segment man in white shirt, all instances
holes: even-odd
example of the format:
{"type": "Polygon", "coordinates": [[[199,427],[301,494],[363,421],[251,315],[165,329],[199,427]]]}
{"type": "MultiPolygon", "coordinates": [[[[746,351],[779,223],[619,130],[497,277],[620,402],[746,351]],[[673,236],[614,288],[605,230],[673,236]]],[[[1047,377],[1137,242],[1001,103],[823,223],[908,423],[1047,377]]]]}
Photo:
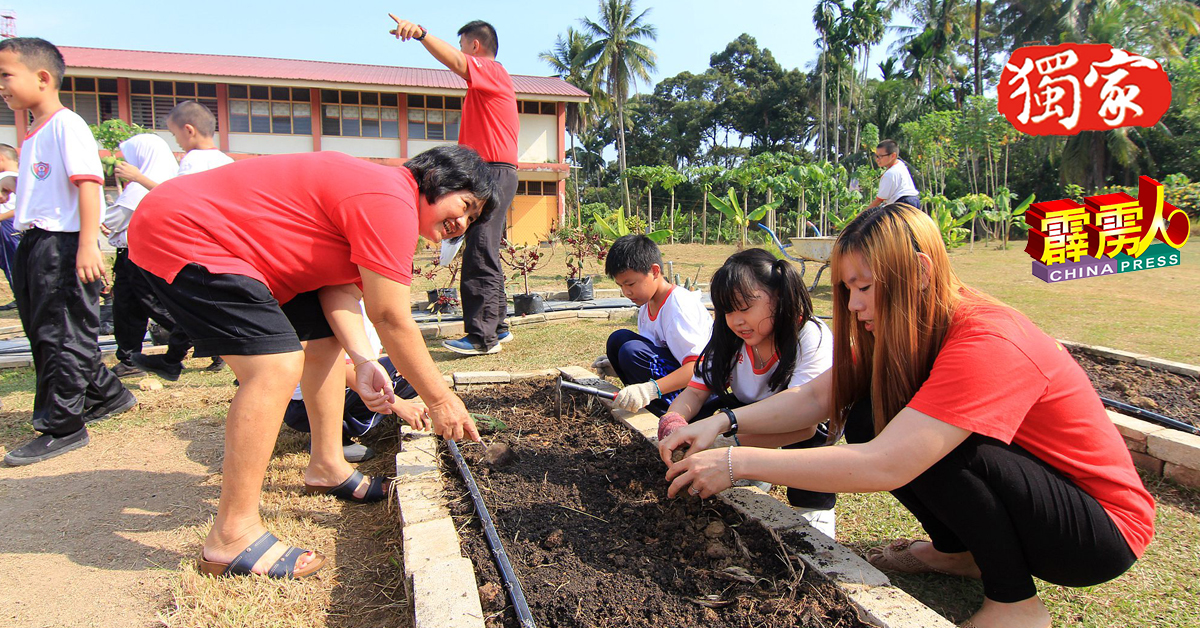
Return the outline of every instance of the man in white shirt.
{"type": "Polygon", "coordinates": [[[906,164],[899,159],[897,142],[886,138],[878,144],[875,153],[875,158],[879,166],[885,170],[880,182],[877,197],[868,205],[867,209],[895,203],[905,203],[919,209],[921,208],[918,192],[906,164]]]}

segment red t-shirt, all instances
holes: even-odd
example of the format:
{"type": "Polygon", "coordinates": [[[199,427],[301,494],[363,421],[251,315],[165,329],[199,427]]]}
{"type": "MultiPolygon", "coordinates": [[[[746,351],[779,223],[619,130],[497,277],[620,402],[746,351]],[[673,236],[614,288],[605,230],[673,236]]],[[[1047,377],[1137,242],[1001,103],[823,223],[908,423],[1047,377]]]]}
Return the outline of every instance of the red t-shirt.
{"type": "Polygon", "coordinates": [[[407,168],[383,166],[333,151],[259,157],[164,182],[147,195],[134,214],[129,227],[130,259],[139,266],[171,283],[185,265],[196,262],[211,273],[244,275],[263,282],[280,304],[299,294],[326,286],[361,283],[359,265],[407,286],[411,281],[412,259],[417,240],[417,183],[407,168]]]}
{"type": "Polygon", "coordinates": [[[1065,349],[1017,311],[986,304],[965,306],[952,324],[929,376],[907,406],[949,424],[1008,443],[1015,443],[1063,474],[1101,504],[1124,536],[1134,554],[1140,557],[1152,538],[1155,504],[1136,472],[1127,449],[1084,371],[1065,349]]]}
{"type": "Polygon", "coordinates": [[[517,164],[517,140],[519,123],[514,85],[512,79],[502,65],[494,60],[466,55],[468,71],[468,89],[463,105],[463,111],[459,135],[459,144],[475,149],[485,161],[517,164]]]}

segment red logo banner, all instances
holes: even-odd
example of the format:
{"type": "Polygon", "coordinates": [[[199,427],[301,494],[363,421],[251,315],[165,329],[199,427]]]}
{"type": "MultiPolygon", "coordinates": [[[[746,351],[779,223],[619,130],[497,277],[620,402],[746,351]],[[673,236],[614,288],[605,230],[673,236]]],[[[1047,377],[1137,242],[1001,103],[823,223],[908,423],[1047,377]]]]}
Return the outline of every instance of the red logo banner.
{"type": "Polygon", "coordinates": [[[1124,126],[1150,127],[1157,123],[1170,105],[1171,87],[1165,71],[1157,61],[1105,44],[1063,44],[1056,46],[1029,46],[1016,50],[1003,69],[998,87],[998,109],[1015,128],[1030,135],[1073,135],[1083,131],[1102,131],[1124,126]]]}

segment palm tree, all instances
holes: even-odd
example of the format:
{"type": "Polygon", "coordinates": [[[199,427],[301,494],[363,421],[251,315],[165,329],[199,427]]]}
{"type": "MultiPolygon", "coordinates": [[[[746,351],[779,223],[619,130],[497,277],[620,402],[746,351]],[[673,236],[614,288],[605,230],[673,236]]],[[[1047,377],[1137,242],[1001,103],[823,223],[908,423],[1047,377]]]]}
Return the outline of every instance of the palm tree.
{"type": "Polygon", "coordinates": [[[822,51],[820,60],[821,92],[821,106],[820,110],[821,126],[821,159],[829,160],[828,120],[827,111],[827,57],[829,53],[829,38],[834,28],[841,8],[840,0],[819,0],[815,8],[813,17],[814,25],[821,36],[821,47],[822,51]]]}
{"type": "MultiPolygon", "coordinates": [[[[588,93],[592,99],[585,103],[568,103],[566,108],[565,127],[571,138],[571,162],[578,168],[579,162],[576,150],[576,138],[593,120],[596,108],[602,105],[597,98],[598,87],[590,80],[582,59],[582,53],[593,43],[589,36],[568,26],[566,33],[557,37],[553,49],[541,53],[538,58],[550,65],[554,74],[568,83],[588,93]]],[[[577,224],[581,219],[579,200],[579,176],[574,176],[577,224]]]]}
{"type": "MultiPolygon", "coordinates": [[[[604,85],[615,106],[618,125],[618,145],[619,171],[623,176],[626,166],[625,123],[625,103],[639,80],[650,82],[650,74],[656,67],[656,54],[642,40],[656,40],[657,28],[645,21],[650,8],[635,15],[634,0],[600,0],[598,21],[585,17],[581,24],[594,41],[580,53],[581,62],[589,68],[589,80],[604,85]]],[[[631,207],[627,179],[621,176],[626,207],[631,207]]]]}
{"type": "MultiPolygon", "coordinates": [[[[851,45],[859,47],[862,61],[862,71],[859,80],[865,89],[871,46],[881,42],[885,33],[885,25],[890,16],[890,11],[882,0],[854,0],[848,14],[851,45]]],[[[858,150],[861,128],[860,116],[855,116],[855,131],[854,140],[849,148],[852,152],[858,150]]],[[[860,103],[856,104],[853,90],[855,82],[851,83],[851,105],[856,110],[860,108],[860,103]]],[[[860,101],[864,90],[860,90],[860,101]]]]}

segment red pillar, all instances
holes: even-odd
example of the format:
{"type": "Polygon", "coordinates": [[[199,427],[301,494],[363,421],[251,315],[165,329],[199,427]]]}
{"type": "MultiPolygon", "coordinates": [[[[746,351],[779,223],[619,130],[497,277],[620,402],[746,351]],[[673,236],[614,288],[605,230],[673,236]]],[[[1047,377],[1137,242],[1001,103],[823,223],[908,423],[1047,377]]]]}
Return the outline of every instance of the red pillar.
{"type": "Polygon", "coordinates": [[[313,150],[315,152],[321,151],[322,127],[320,92],[318,88],[310,88],[311,126],[313,150]]]}
{"type": "Polygon", "coordinates": [[[127,123],[132,123],[130,88],[130,80],[127,78],[118,78],[118,100],[119,118],[127,123]]]}
{"type": "Polygon", "coordinates": [[[229,126],[228,85],[220,82],[217,86],[218,125],[219,129],[218,136],[218,144],[221,151],[225,152],[229,152],[229,126]]]}
{"type": "Polygon", "coordinates": [[[401,92],[398,96],[399,114],[398,112],[399,122],[399,131],[400,153],[401,159],[408,159],[408,141],[407,118],[407,94],[401,92]]]}

